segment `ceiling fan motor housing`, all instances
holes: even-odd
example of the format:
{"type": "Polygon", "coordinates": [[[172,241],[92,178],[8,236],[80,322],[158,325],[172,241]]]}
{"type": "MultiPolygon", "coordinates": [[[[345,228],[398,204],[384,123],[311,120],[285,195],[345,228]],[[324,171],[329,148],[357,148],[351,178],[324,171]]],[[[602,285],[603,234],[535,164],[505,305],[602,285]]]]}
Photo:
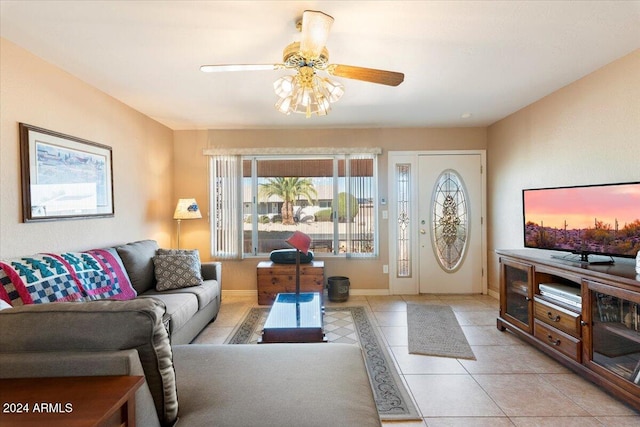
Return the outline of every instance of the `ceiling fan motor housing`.
{"type": "Polygon", "coordinates": [[[308,58],[302,55],[299,42],[294,42],[286,46],[283,52],[283,62],[286,68],[298,68],[306,66],[319,70],[323,70],[327,68],[329,60],[329,54],[327,49],[323,48],[322,52],[319,57],[312,58],[308,58]]]}

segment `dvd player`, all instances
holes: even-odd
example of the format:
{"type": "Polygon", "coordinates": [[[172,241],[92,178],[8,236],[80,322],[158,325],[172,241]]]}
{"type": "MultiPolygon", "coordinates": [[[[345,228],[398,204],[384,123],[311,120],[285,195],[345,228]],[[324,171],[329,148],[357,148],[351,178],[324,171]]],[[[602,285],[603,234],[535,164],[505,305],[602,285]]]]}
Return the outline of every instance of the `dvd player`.
{"type": "Polygon", "coordinates": [[[573,287],[568,285],[556,283],[540,283],[539,286],[540,294],[546,297],[577,307],[581,307],[582,298],[581,297],[581,289],[578,287],[573,287]]]}

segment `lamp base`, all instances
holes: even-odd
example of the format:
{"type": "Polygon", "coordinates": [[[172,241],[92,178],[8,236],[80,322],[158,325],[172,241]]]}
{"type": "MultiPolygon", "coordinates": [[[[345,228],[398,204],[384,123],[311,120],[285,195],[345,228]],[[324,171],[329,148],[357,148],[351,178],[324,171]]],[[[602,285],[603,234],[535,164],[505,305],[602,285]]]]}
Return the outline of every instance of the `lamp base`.
{"type": "Polygon", "coordinates": [[[180,249],[180,237],[181,223],[181,219],[177,219],[177,249],[180,249]]]}

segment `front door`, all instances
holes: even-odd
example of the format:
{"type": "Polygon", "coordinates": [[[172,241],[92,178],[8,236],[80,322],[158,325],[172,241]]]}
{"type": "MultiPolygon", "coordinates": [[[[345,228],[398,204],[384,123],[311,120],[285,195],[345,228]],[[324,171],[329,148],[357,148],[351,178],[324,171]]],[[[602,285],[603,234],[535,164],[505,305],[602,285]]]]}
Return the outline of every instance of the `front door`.
{"type": "Polygon", "coordinates": [[[389,286],[391,294],[446,293],[487,293],[487,285],[484,273],[486,266],[486,233],[483,218],[486,212],[484,167],[486,154],[484,150],[461,151],[389,152],[389,286]]]}
{"type": "Polygon", "coordinates": [[[479,154],[431,154],[419,156],[418,164],[419,174],[418,182],[419,260],[419,293],[479,293],[483,292],[482,213],[482,160],[479,154]]]}

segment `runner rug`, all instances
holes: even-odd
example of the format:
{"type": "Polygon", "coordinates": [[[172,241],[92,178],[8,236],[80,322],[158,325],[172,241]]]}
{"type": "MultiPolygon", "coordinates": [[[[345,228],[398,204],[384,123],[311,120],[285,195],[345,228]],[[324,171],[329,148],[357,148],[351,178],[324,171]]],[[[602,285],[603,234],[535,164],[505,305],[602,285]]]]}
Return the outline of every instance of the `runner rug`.
{"type": "Polygon", "coordinates": [[[418,354],[475,360],[475,356],[450,306],[442,305],[416,304],[408,303],[407,308],[408,336],[408,348],[410,354],[418,354]]]}
{"type": "MultiPolygon", "coordinates": [[[[355,307],[325,307],[324,325],[325,335],[329,343],[333,342],[357,344],[362,348],[367,370],[381,420],[387,421],[420,420],[420,415],[412,402],[411,398],[395,368],[394,363],[379,334],[371,320],[368,309],[361,306],[355,307]]],[[[269,311],[269,307],[256,307],[250,309],[241,323],[230,335],[225,344],[236,344],[257,343],[269,311]]]]}

